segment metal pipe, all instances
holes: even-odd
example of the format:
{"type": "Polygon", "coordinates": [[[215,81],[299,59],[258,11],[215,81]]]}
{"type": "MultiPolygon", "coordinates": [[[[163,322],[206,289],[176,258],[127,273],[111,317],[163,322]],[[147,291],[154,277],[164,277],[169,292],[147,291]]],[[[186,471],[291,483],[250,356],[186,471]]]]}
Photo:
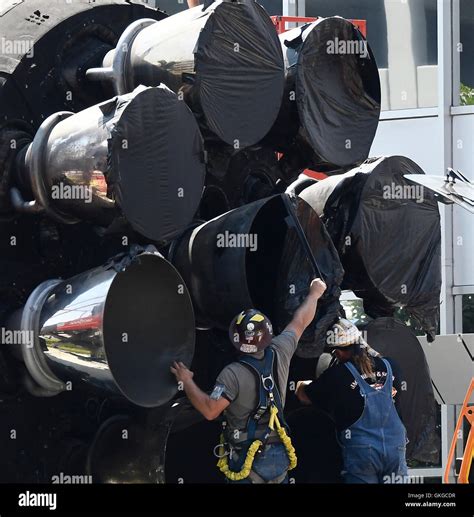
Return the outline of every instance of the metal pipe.
{"type": "Polygon", "coordinates": [[[115,50],[109,52],[104,56],[103,67],[99,68],[91,68],[86,71],[86,77],[91,80],[111,81],[117,95],[123,95],[133,90],[127,69],[129,54],[129,50],[132,45],[134,40],[141,30],[150,25],[156,23],[156,20],[150,19],[139,19],[129,25],[118,40],[115,50]]]}
{"type": "Polygon", "coordinates": [[[253,0],[217,0],[207,5],[194,7],[142,28],[136,22],[122,37],[126,44],[116,48],[113,65],[102,70],[92,69],[88,76],[97,79],[114,80],[116,92],[123,93],[140,84],[154,86],[163,83],[176,93],[180,92],[197,117],[205,138],[209,141],[229,144],[235,149],[241,149],[257,143],[264,137],[273,124],[279,111],[283,90],[284,74],[282,52],[274,26],[264,9],[253,0]]]}
{"type": "Polygon", "coordinates": [[[190,364],[193,356],[195,336],[194,314],[189,294],[178,271],[159,254],[147,252],[115,259],[103,266],[87,271],[65,281],[53,280],[42,283],[30,296],[20,315],[20,325],[16,314],[11,317],[9,327],[23,331],[28,338],[21,343],[22,356],[29,373],[41,389],[58,393],[77,381],[85,382],[100,389],[122,395],[132,403],[145,407],[157,407],[170,400],[177,391],[177,385],[168,368],[174,359],[190,364]]]}
{"type": "Polygon", "coordinates": [[[23,308],[17,311],[9,318],[7,327],[12,330],[20,330],[21,342],[11,346],[13,350],[14,355],[21,357],[30,375],[39,388],[49,393],[55,393],[57,394],[66,389],[65,385],[52,371],[46,361],[42,351],[37,332],[39,313],[51,290],[61,282],[58,280],[49,280],[42,283],[32,292],[23,308]],[[17,352],[19,346],[19,355],[17,352]]]}
{"type": "Polygon", "coordinates": [[[56,221],[69,224],[85,220],[101,226],[110,226],[114,220],[124,217],[135,231],[157,242],[165,242],[179,233],[190,223],[198,207],[204,182],[205,169],[202,137],[192,113],[176,95],[164,86],[149,88],[141,86],[131,93],[117,97],[77,113],[62,112],[49,116],[39,129],[24,156],[24,163],[17,166],[22,184],[28,182],[24,189],[33,191],[34,201],[24,201],[18,189],[11,192],[12,203],[18,210],[32,212],[44,211],[56,221]]]}

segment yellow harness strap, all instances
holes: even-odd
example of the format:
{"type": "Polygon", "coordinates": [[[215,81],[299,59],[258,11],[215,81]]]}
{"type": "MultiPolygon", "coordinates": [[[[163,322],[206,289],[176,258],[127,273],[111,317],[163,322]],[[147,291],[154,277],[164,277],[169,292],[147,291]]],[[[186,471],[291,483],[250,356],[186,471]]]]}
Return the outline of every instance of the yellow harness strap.
{"type": "MultiPolygon", "coordinates": [[[[228,465],[228,459],[224,449],[224,435],[221,436],[219,452],[220,458],[217,464],[218,468],[226,477],[232,481],[239,481],[248,477],[252,468],[256,453],[263,443],[260,439],[253,441],[249,448],[241,470],[237,472],[231,471],[228,465]]],[[[291,439],[287,434],[285,428],[281,426],[277,415],[278,409],[275,404],[270,407],[270,413],[269,428],[275,431],[275,425],[278,436],[284,445],[290,462],[288,470],[294,469],[297,464],[297,459],[295,450],[292,444],[291,439]]]]}

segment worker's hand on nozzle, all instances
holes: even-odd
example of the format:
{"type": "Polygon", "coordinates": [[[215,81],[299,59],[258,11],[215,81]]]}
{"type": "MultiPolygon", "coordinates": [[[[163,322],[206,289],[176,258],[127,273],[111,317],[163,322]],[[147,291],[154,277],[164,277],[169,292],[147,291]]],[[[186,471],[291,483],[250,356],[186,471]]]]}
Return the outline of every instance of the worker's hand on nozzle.
{"type": "Polygon", "coordinates": [[[306,380],[302,381],[298,381],[296,387],[295,394],[301,403],[306,404],[306,405],[311,404],[311,401],[305,392],[305,387],[311,384],[312,381],[306,380]]]}
{"type": "Polygon", "coordinates": [[[171,372],[174,374],[178,382],[184,383],[191,380],[193,377],[194,373],[185,366],[182,362],[178,362],[174,361],[173,366],[170,367],[171,372]]]}
{"type": "Polygon", "coordinates": [[[310,294],[315,296],[317,299],[321,298],[327,288],[327,287],[324,281],[323,282],[320,278],[317,278],[313,279],[310,285],[310,294]]]}
{"type": "Polygon", "coordinates": [[[302,381],[297,381],[296,391],[298,392],[298,389],[302,389],[306,386],[310,385],[313,382],[310,380],[300,380],[302,381]]]}

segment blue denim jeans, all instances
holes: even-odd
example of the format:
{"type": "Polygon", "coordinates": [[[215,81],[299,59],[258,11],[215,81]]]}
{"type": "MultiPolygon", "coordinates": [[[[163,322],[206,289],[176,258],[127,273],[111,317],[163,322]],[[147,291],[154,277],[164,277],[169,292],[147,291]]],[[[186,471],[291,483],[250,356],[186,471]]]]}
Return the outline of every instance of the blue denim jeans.
{"type": "MultiPolygon", "coordinates": [[[[284,473],[289,468],[289,461],[285,446],[281,443],[276,443],[267,445],[264,451],[257,455],[256,456],[252,468],[253,471],[266,481],[271,481],[284,473]]],[[[236,471],[240,470],[240,463],[234,459],[229,460],[229,470],[236,471]]],[[[251,478],[247,478],[240,481],[232,481],[228,480],[229,483],[238,484],[252,484],[251,478]]],[[[287,475],[281,483],[288,483],[288,477],[287,475]]]]}
{"type": "Polygon", "coordinates": [[[406,449],[404,446],[394,447],[387,447],[383,455],[378,448],[368,444],[362,446],[349,446],[343,448],[344,469],[342,476],[345,483],[359,484],[370,483],[381,483],[385,484],[398,483],[406,483],[408,475],[405,454],[406,449]]]}

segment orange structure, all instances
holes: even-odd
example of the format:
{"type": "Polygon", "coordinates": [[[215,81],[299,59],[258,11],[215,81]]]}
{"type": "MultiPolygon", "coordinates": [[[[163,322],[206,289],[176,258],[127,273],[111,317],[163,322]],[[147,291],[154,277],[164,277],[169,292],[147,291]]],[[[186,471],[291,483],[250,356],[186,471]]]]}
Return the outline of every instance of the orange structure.
{"type": "MultiPolygon", "coordinates": [[[[310,23],[317,20],[319,17],[311,17],[289,16],[281,16],[279,15],[275,16],[270,16],[275,26],[279,35],[287,30],[286,23],[310,23]]],[[[367,24],[366,20],[350,19],[351,23],[357,27],[364,37],[367,37],[367,24]]]]}
{"type": "Polygon", "coordinates": [[[459,434],[465,419],[466,419],[470,426],[458,478],[458,483],[469,483],[469,473],[472,465],[474,453],[474,406],[469,406],[470,400],[474,390],[474,378],[473,378],[467,391],[457,423],[451,444],[444,476],[444,482],[449,484],[449,473],[454,457],[456,449],[456,443],[460,435],[459,434]]]}

